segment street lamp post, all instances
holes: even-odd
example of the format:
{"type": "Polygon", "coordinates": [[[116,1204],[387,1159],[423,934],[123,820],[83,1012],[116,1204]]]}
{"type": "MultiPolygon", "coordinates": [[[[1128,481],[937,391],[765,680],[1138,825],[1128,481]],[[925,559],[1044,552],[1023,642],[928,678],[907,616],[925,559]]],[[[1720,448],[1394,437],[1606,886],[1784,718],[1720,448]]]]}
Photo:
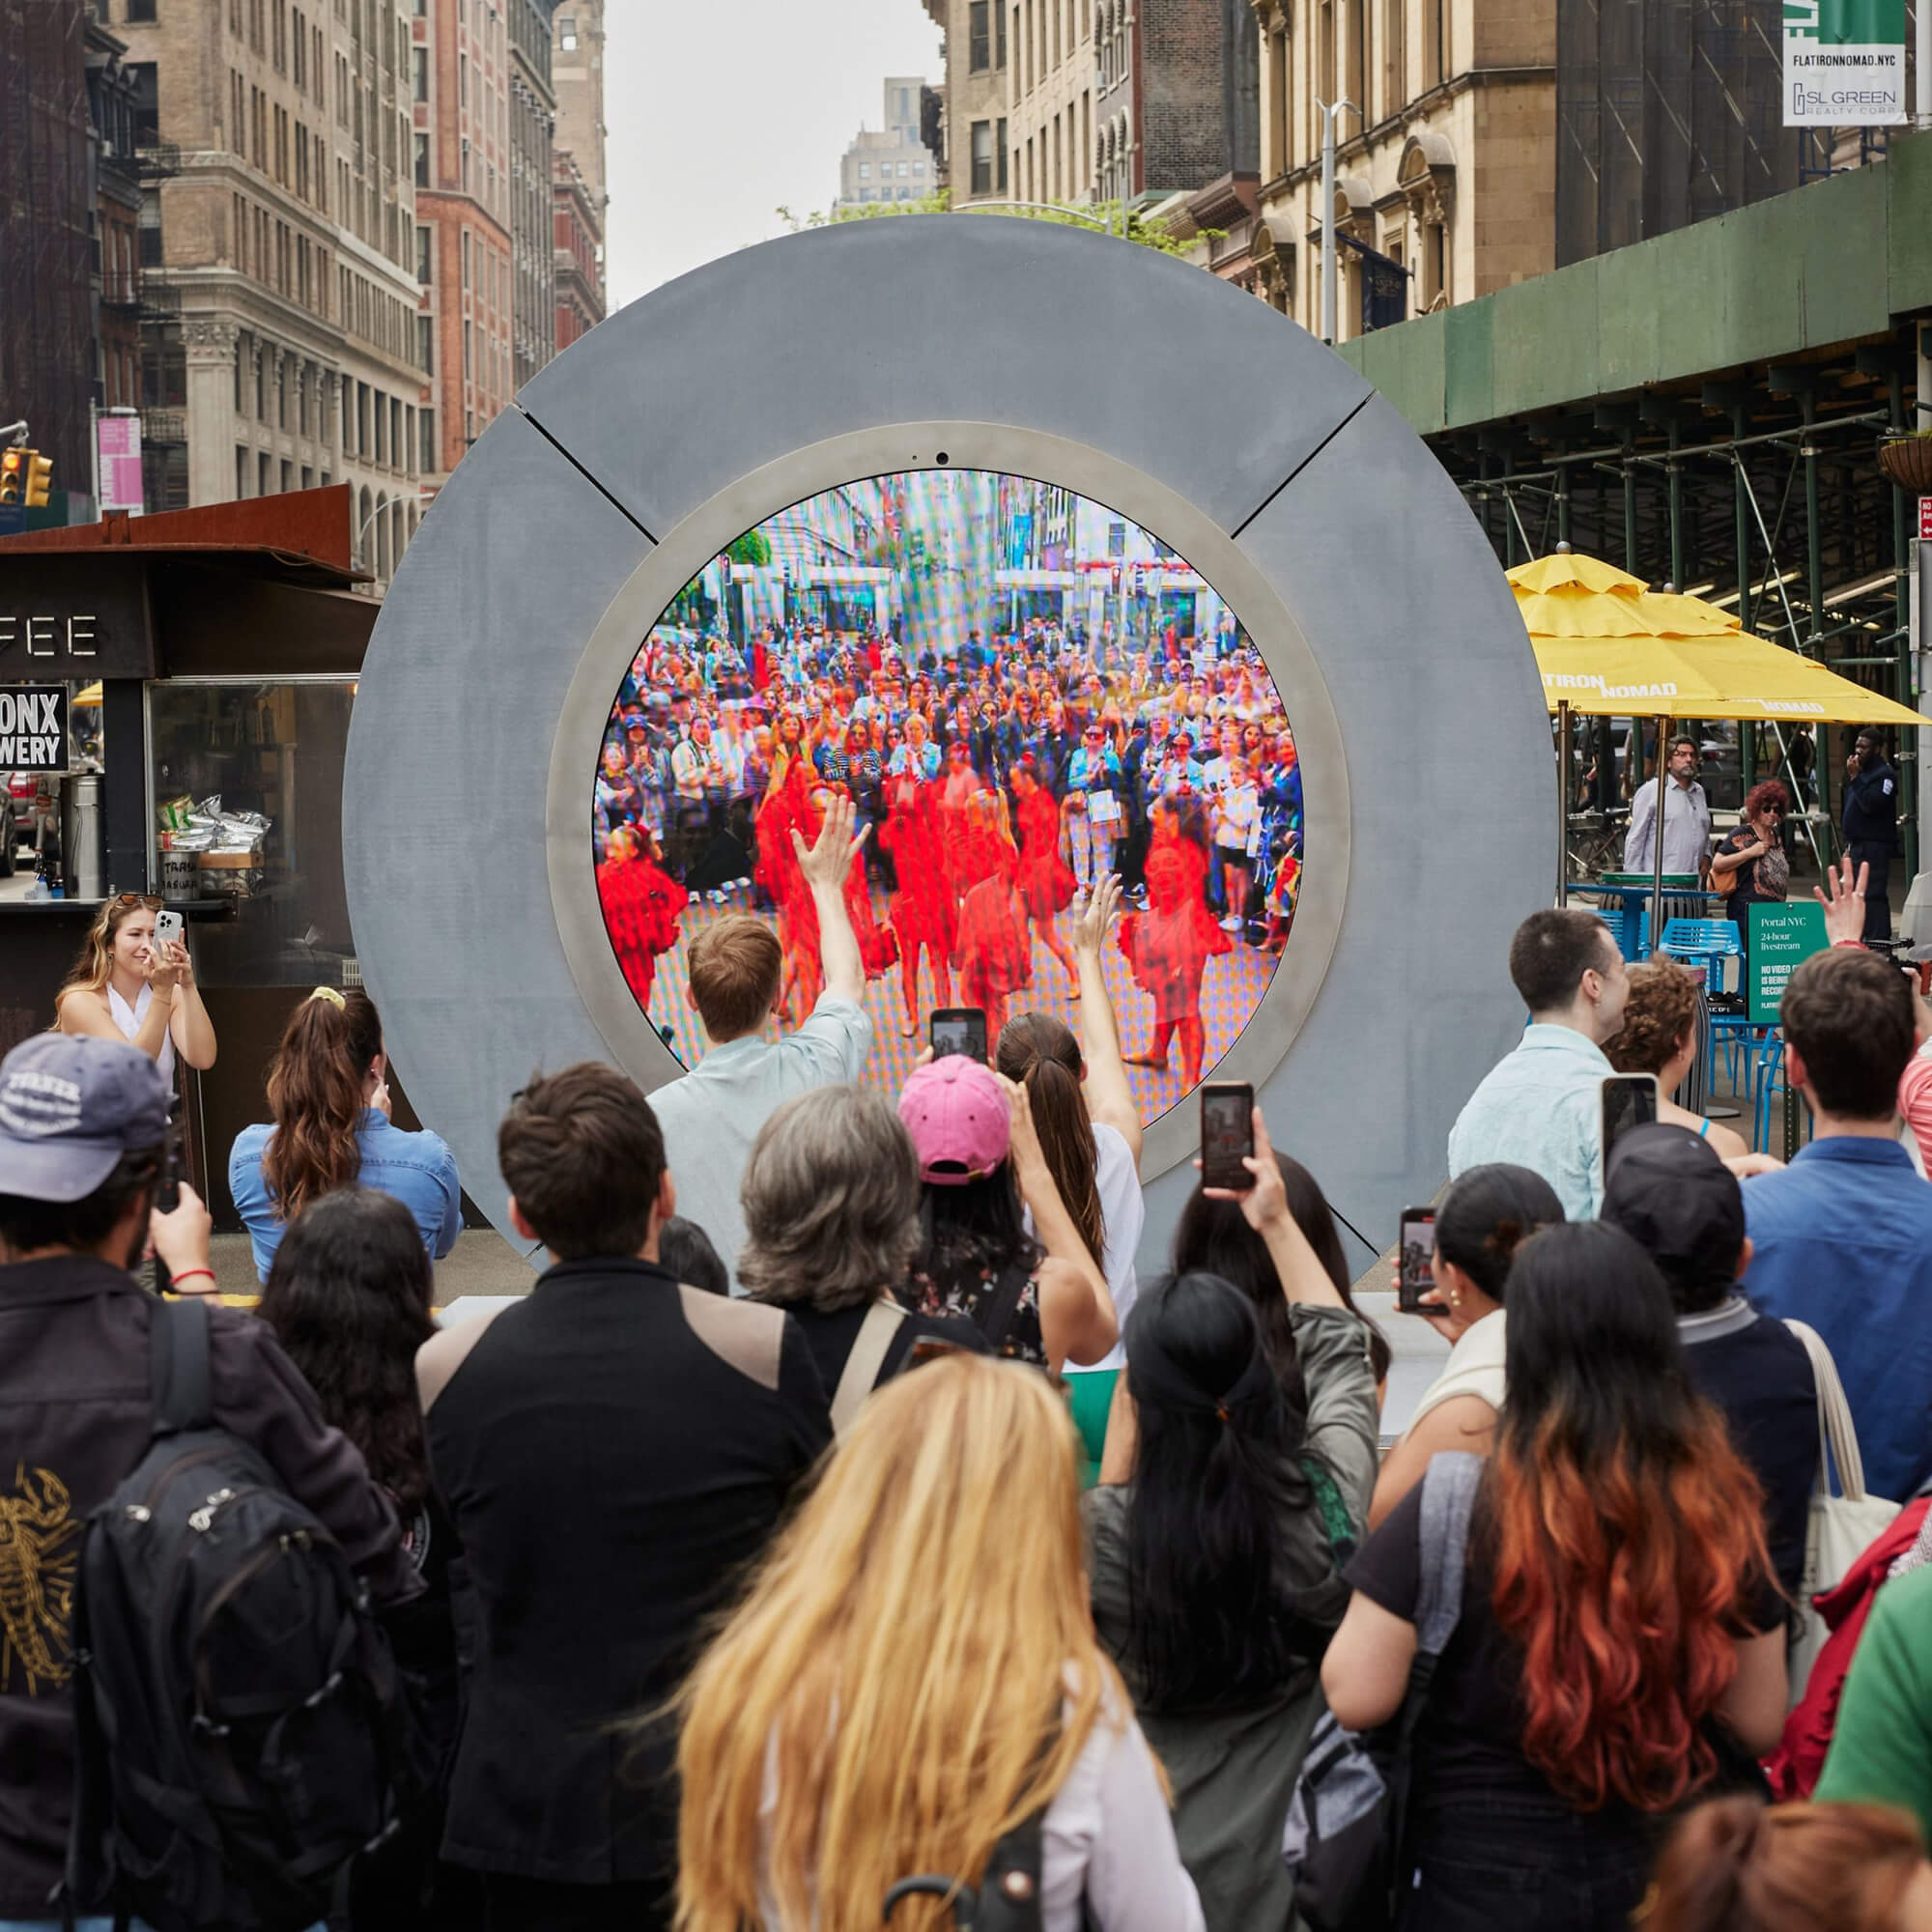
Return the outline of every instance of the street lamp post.
{"type": "Polygon", "coordinates": [[[1343,110],[1361,111],[1353,102],[1344,99],[1332,104],[1316,102],[1323,120],[1321,185],[1321,328],[1323,341],[1332,347],[1337,337],[1336,250],[1334,208],[1336,188],[1336,125],[1343,110]]]}

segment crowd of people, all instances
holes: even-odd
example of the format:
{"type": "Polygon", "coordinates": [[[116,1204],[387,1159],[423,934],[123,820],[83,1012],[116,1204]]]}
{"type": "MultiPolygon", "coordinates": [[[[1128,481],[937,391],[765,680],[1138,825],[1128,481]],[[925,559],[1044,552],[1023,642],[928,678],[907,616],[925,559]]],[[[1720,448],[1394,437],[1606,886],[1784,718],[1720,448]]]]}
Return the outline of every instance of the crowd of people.
{"type": "Polygon", "coordinates": [[[847,885],[847,905],[868,980],[898,973],[904,1037],[915,1039],[930,1007],[980,1006],[997,1033],[1010,1002],[1033,983],[1039,950],[1078,984],[1059,918],[1101,878],[1119,873],[1130,907],[1119,943],[1152,1009],[1148,1064],[1165,1065],[1177,1038],[1185,1087],[1203,1063],[1201,990],[1208,960],[1238,944],[1279,952],[1292,926],[1301,875],[1303,797],[1293,731],[1257,649],[1231,625],[1200,639],[1171,624],[1137,649],[1041,618],[983,638],[974,630],[951,652],[810,625],[761,631],[747,655],[717,634],[660,623],[639,655],[610,717],[595,791],[593,831],[607,928],[632,992],[648,1011],[659,958],[679,945],[692,897],[722,903],[737,895],[775,915],[784,957],[782,1011],[802,1019],[826,982],[817,900],[799,868],[793,834],[810,843],[832,798],[847,799],[869,844],[847,885]]]}
{"type": "MultiPolygon", "coordinates": [[[[1100,962],[1122,908],[1119,880],[1101,873],[1065,934],[1081,1024],[1013,1010],[978,1058],[925,1054],[895,1097],[860,1081],[873,1044],[850,886],[870,845],[855,799],[834,792],[816,827],[787,827],[823,969],[810,1015],[784,1030],[786,953],[770,921],[736,912],[707,923],[686,964],[709,1051],[653,1096],[599,1063],[536,1073],[503,1113],[497,1151],[511,1226],[547,1263],[527,1298],[446,1326],[431,1311],[458,1183],[446,1149],[389,1121],[381,1022],[365,995],[324,988],[296,1008],[229,1176],[266,1279],[259,1308],[207,1307],[205,1416],[313,1518],[403,1672],[420,1759],[375,1841],[308,1874],[315,1910],[253,1917],[243,1861],[196,1915],[167,1889],[180,1848],[138,1838],[115,1811],[271,1735],[284,1805],[333,1733],[300,1727],[353,1667],[338,1645],[320,1686],[284,1681],[293,1636],[250,1627],[247,1696],[221,1704],[204,1628],[189,1755],[156,1765],[138,1726],[100,1746],[101,1511],[136,1463],[177,1439],[182,1309],[213,1291],[209,1213],[187,1184],[170,1206],[167,1047],[213,1053],[180,989],[192,976],[130,906],[108,906],[57,1025],[0,1063],[0,1463],[16,1471],[0,1510],[0,1924],[52,1928],[60,1906],[141,1924],[723,1931],[966,1923],[1154,1932],[1346,1925],[1469,1932],[1918,1932],[1932,1923],[1932,1190],[1898,1136],[1932,1077],[1911,984],[1863,943],[1865,875],[1846,864],[1820,891],[1833,947],[1794,972],[1781,1009],[1787,1066],[1816,1131],[1790,1165],[1728,1148],[1674,1114],[1601,1147],[1597,1091],[1615,1064],[1670,1073],[1684,1050],[1683,990],[1662,966],[1629,970],[1596,914],[1538,912],[1515,934],[1507,966],[1531,1024],[1455,1122],[1422,1312],[1453,1346],[1391,1450],[1379,1446],[1390,1344],[1355,1303],[1334,1216],[1311,1169],[1275,1148],[1258,1106],[1244,1187],[1195,1186],[1154,1283],[1140,1284],[1139,1124],[1100,962]],[[1283,1842],[1350,1734],[1400,1766],[1373,1884],[1338,1918],[1283,1842]],[[1820,1573],[1821,1414],[1840,1382],[1882,1535],[1838,1574],[1820,1573]],[[179,1295],[158,1300],[135,1271],[152,1248],[179,1295]]],[[[213,1563],[241,1502],[185,1485],[184,1535],[213,1563]]],[[[165,1814],[224,1844],[254,1785],[165,1814]]]]}

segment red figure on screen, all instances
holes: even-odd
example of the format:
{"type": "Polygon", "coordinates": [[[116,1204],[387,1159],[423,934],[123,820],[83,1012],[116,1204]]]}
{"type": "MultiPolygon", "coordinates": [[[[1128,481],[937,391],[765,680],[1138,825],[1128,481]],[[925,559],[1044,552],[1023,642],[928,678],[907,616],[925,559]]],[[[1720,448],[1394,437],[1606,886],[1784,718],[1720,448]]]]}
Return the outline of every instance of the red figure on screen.
{"type": "Polygon", "coordinates": [[[1022,758],[1014,768],[1011,781],[1017,808],[1020,840],[1018,886],[1027,920],[1067,974],[1076,998],[1079,993],[1078,970],[1071,952],[1059,936],[1055,923],[1057,914],[1070,904],[1078,882],[1061,855],[1061,813],[1053,795],[1038,782],[1037,769],[1031,758],[1022,758]]]}
{"type": "Polygon", "coordinates": [[[1154,807],[1152,834],[1145,867],[1148,908],[1123,920],[1118,943],[1138,982],[1153,1000],[1155,1026],[1151,1043],[1144,1053],[1128,1056],[1129,1063],[1166,1071],[1171,1039],[1179,1034],[1182,1088],[1190,1089],[1200,1081],[1206,1036],[1199,1001],[1208,957],[1229,952],[1232,944],[1204,902],[1209,865],[1205,827],[1198,806],[1179,808],[1165,800],[1154,807]]]}
{"type": "Polygon", "coordinates": [[[880,833],[880,845],[893,859],[896,881],[890,918],[898,942],[904,1010],[904,1037],[917,1038],[920,1025],[919,978],[922,947],[929,957],[937,1008],[952,1005],[950,959],[956,941],[957,910],[947,869],[939,802],[940,783],[902,776],[887,781],[888,814],[880,833]]]}
{"type": "Polygon", "coordinates": [[[606,928],[625,978],[640,1009],[648,1014],[657,957],[675,947],[679,934],[679,919],[687,903],[687,891],[660,867],[655,840],[647,830],[624,826],[609,835],[605,863],[598,868],[597,882],[606,928]]]}

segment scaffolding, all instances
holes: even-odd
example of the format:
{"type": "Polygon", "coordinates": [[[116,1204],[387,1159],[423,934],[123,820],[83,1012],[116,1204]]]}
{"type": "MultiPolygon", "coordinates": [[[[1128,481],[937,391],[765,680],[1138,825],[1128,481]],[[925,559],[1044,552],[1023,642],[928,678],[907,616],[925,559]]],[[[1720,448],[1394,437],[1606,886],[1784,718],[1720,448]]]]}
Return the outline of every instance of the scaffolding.
{"type": "MultiPolygon", "coordinates": [[[[1882,695],[1914,706],[1908,597],[1912,499],[1880,470],[1877,445],[1914,421],[1914,331],[1904,327],[1889,340],[1855,344],[1807,359],[1435,438],[1434,442],[1506,567],[1567,545],[1735,611],[1747,630],[1782,644],[1882,695]]],[[[1770,724],[1740,729],[1738,783],[1747,790],[1757,776],[1790,777],[1787,741],[1770,724]]],[[[1834,782],[1854,733],[1844,726],[1841,743],[1821,735],[1816,751],[1817,844],[1826,857],[1835,842],[1834,782]]],[[[1918,746],[1901,742],[1891,753],[1901,771],[1908,872],[1917,872],[1918,746]]]]}
{"type": "Polygon", "coordinates": [[[28,419],[34,445],[53,461],[56,485],[85,490],[91,471],[88,438],[95,338],[89,117],[85,62],[86,0],[0,0],[0,420],[28,419]]]}

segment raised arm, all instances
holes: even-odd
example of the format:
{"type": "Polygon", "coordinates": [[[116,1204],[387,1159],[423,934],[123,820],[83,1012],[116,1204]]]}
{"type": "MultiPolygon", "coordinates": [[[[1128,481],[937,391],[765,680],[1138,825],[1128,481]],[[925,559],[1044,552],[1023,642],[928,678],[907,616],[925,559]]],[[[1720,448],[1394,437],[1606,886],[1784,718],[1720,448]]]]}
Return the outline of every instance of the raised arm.
{"type": "Polygon", "coordinates": [[[1007,1094],[1011,1114],[1010,1156],[1023,1201],[1033,1219],[1037,1236],[1047,1257],[1037,1271],[1042,1337],[1050,1359],[1087,1367],[1104,1358],[1119,1338],[1118,1318],[1105,1277],[1087,1247],[1060,1193],[1032,1122],[1030,1098],[1024,1085],[996,1075],[1007,1094]]]}
{"type": "Polygon", "coordinates": [[[185,944],[176,941],[169,947],[170,962],[178,975],[169,1030],[182,1060],[188,1065],[204,1071],[213,1065],[216,1056],[216,1040],[211,1018],[195,982],[190,955],[185,944]]]}
{"type": "Polygon", "coordinates": [[[1267,1246],[1287,1300],[1292,1304],[1346,1310],[1347,1304],[1290,1211],[1285,1188],[1260,1106],[1253,1108],[1252,1118],[1255,1152],[1243,1161],[1254,1179],[1254,1185],[1243,1191],[1204,1187],[1204,1199],[1237,1202],[1248,1224],[1260,1234],[1267,1246]]]}
{"type": "Polygon", "coordinates": [[[1081,990],[1080,1033],[1090,1117],[1120,1131],[1138,1164],[1143,1141],[1143,1122],[1133,1098],[1122,1049],[1117,1018],[1104,976],[1104,948],[1119,909],[1121,889],[1118,877],[1110,874],[1095,884],[1084,910],[1070,928],[1081,990]]]}
{"type": "Polygon", "coordinates": [[[863,845],[866,832],[853,836],[855,808],[849,799],[837,794],[829,800],[818,837],[809,849],[795,827],[789,832],[803,875],[811,892],[818,921],[825,992],[857,1004],[864,999],[866,981],[863,958],[844,899],[844,885],[852,864],[863,845]]]}

